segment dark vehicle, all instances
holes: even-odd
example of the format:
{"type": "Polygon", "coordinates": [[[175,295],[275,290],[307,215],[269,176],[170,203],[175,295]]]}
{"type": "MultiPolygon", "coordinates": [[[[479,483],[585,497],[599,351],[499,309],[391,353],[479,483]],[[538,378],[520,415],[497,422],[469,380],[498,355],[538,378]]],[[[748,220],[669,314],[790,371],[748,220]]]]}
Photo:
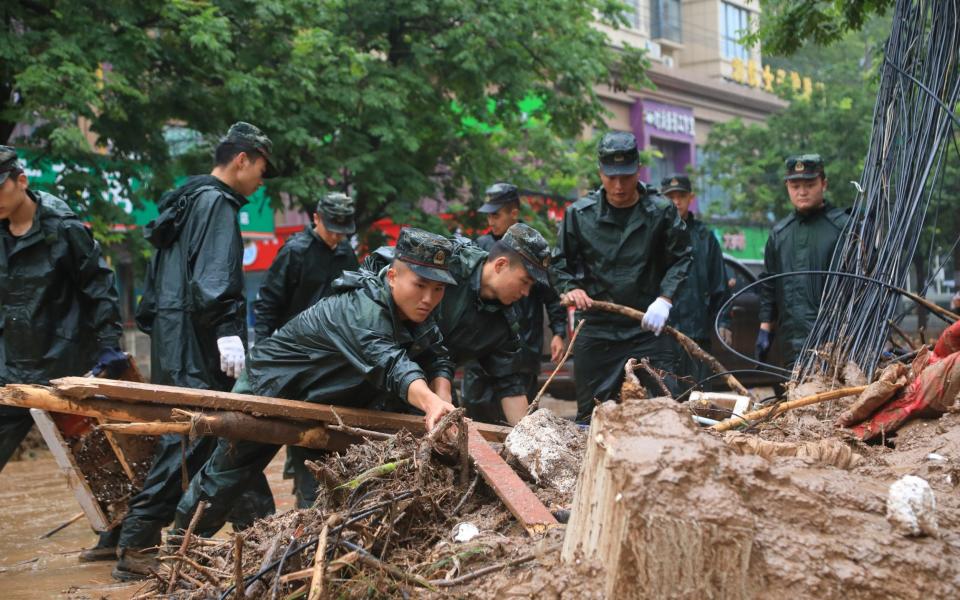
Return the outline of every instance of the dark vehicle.
{"type": "MultiPolygon", "coordinates": [[[[759,286],[755,286],[735,299],[730,308],[733,337],[733,348],[740,353],[752,358],[759,325],[759,286]]],[[[724,256],[728,284],[733,295],[758,279],[748,266],[733,257],[724,256]]],[[[573,375],[573,365],[575,356],[571,355],[552,381],[547,393],[557,398],[572,401],[575,397],[573,375]]],[[[753,364],[729,352],[717,338],[715,331],[712,337],[712,353],[723,366],[730,370],[757,368],[753,364]]],[[[736,376],[746,386],[771,385],[781,380],[777,377],[760,373],[744,373],[736,376]]],[[[549,355],[544,355],[540,379],[541,386],[549,377],[556,365],[550,361],[549,355]]],[[[767,359],[774,365],[780,365],[780,349],[776,340],[767,359]]],[[[549,341],[552,334],[546,326],[544,348],[549,348],[549,341]]],[[[715,390],[721,389],[724,384],[717,382],[713,384],[715,390]]]]}

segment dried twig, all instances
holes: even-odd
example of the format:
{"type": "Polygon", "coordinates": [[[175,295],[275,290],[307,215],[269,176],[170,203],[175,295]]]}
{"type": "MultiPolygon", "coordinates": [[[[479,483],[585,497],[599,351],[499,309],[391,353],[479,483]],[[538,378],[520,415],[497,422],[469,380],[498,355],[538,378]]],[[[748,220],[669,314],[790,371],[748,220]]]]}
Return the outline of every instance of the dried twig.
{"type": "Polygon", "coordinates": [[[529,406],[526,414],[529,415],[538,410],[540,400],[554,378],[571,354],[577,337],[586,320],[582,319],[574,330],[572,334],[567,347],[561,359],[557,364],[553,371],[539,391],[529,406]]]}
{"type": "Polygon", "coordinates": [[[86,514],[81,511],[73,516],[65,522],[52,529],[41,535],[38,539],[46,539],[52,536],[80,519],[86,514]]]}
{"type": "MultiPolygon", "coordinates": [[[[188,548],[192,534],[204,511],[208,507],[208,502],[202,501],[199,504],[191,520],[185,533],[180,547],[175,556],[184,557],[188,548]]],[[[167,594],[172,593],[177,580],[178,573],[180,568],[179,561],[171,567],[171,572],[167,586],[167,594]]]]}
{"type": "Polygon", "coordinates": [[[236,600],[244,600],[245,596],[245,592],[243,582],[243,551],[244,537],[242,533],[236,533],[234,540],[234,579],[235,581],[234,596],[236,600]]]}
{"type": "Polygon", "coordinates": [[[378,569],[382,569],[396,578],[412,583],[435,592],[436,590],[433,583],[426,580],[421,577],[414,575],[382,561],[378,559],[363,548],[351,542],[344,540],[339,540],[339,543],[349,549],[355,551],[359,554],[360,561],[370,566],[378,569]]]}
{"type": "Polygon", "coordinates": [[[333,514],[325,522],[319,537],[315,558],[312,577],[309,591],[308,600],[320,600],[324,597],[325,575],[325,559],[327,540],[330,527],[338,522],[340,518],[340,514],[333,514]]]}
{"type": "Polygon", "coordinates": [[[328,424],[326,428],[361,437],[379,440],[386,440],[392,438],[394,434],[390,434],[349,426],[345,424],[335,410],[331,405],[330,409],[332,413],[337,420],[337,425],[328,424]]]}
{"type": "Polygon", "coordinates": [[[446,414],[435,426],[421,441],[416,453],[416,463],[418,471],[417,484],[422,489],[425,487],[430,457],[436,443],[447,430],[457,421],[462,421],[464,412],[464,408],[460,407],[446,414]]]}
{"type": "Polygon", "coordinates": [[[747,424],[751,421],[767,417],[777,416],[791,409],[840,398],[859,394],[865,390],[868,386],[857,386],[829,391],[781,403],[768,407],[729,418],[712,426],[711,430],[722,432],[741,424],[747,424]]]}
{"type": "Polygon", "coordinates": [[[634,368],[643,370],[646,373],[652,378],[657,385],[662,395],[666,397],[672,397],[672,394],[667,387],[659,373],[658,373],[650,366],[648,358],[644,357],[640,361],[634,368]]]}
{"type": "MultiPolygon", "coordinates": [[[[273,561],[283,533],[282,531],[276,534],[272,540],[258,568],[258,572],[262,571],[273,561]]],[[[259,588],[263,586],[262,579],[257,579],[246,587],[245,592],[246,596],[251,597],[256,596],[259,588]]]]}
{"type": "Polygon", "coordinates": [[[452,516],[456,516],[460,511],[466,503],[468,499],[472,496],[478,482],[480,475],[478,471],[474,476],[468,488],[463,496],[451,513],[452,516]]]}
{"type": "Polygon", "coordinates": [[[528,554],[508,561],[485,567],[456,578],[450,579],[430,580],[429,583],[437,587],[451,587],[463,584],[486,574],[528,562],[536,558],[536,554],[528,554]]]}
{"type": "Polygon", "coordinates": [[[181,563],[185,563],[193,568],[212,584],[219,587],[220,583],[220,576],[229,577],[229,574],[219,572],[211,568],[203,566],[186,556],[173,555],[158,558],[161,561],[176,561],[174,567],[181,563]]]}
{"type": "MultiPolygon", "coordinates": [[[[674,338],[689,355],[705,363],[717,374],[726,373],[724,380],[731,389],[742,395],[753,397],[747,389],[714,357],[705,351],[691,339],[671,326],[665,326],[662,331],[674,338]]],[[[622,315],[637,320],[642,321],[645,312],[625,306],[610,302],[593,300],[590,310],[598,310],[622,315]]]]}
{"type": "Polygon", "coordinates": [[[464,415],[461,415],[458,426],[458,441],[459,465],[459,482],[461,486],[466,486],[469,479],[470,460],[469,456],[468,437],[468,428],[464,415]]]}

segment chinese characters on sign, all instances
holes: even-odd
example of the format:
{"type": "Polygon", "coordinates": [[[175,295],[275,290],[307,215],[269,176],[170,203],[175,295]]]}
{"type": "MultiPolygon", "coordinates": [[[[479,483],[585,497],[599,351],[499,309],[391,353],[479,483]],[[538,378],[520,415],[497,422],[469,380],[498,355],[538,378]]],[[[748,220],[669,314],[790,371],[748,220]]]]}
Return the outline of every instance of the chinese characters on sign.
{"type": "Polygon", "coordinates": [[[656,109],[645,111],[644,118],[647,124],[661,131],[672,133],[677,133],[687,135],[691,137],[695,135],[695,121],[693,115],[685,114],[662,109],[656,109]]]}
{"type": "Polygon", "coordinates": [[[775,74],[767,64],[761,69],[757,61],[751,59],[745,62],[740,59],[732,59],[731,64],[731,79],[738,83],[773,93],[776,85],[782,85],[789,79],[789,83],[794,92],[799,92],[802,97],[809,98],[816,84],[818,89],[822,89],[823,84],[819,82],[815,84],[810,77],[803,77],[798,73],[794,71],[787,72],[782,69],[777,69],[775,74]]]}

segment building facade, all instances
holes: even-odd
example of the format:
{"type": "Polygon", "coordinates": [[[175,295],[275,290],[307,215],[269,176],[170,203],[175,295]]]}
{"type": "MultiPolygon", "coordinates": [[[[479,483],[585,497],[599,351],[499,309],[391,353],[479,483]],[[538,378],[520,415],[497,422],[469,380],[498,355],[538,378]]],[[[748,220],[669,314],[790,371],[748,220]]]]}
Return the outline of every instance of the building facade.
{"type": "MultiPolygon", "coordinates": [[[[597,90],[612,116],[607,121],[609,129],[634,132],[641,148],[656,151],[657,157],[642,169],[641,178],[656,184],[666,174],[694,169],[703,159],[703,147],[713,125],[738,118],[747,123],[762,123],[769,115],[786,107],[787,103],[772,93],[772,80],[777,76],[762,66],[761,49],[745,47],[738,41],[743,33],[757,26],[759,11],[758,0],[628,0],[627,27],[616,29],[600,26],[615,47],[632,46],[646,49],[651,63],[648,76],[656,88],[619,92],[605,87],[597,90]]],[[[695,211],[702,212],[720,192],[700,185],[695,211]]]]}

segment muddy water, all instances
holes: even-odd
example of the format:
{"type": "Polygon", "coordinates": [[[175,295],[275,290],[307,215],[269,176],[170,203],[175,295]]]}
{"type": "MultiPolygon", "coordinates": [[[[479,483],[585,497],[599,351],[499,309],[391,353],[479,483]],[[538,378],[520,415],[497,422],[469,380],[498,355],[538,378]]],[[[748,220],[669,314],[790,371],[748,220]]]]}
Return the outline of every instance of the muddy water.
{"type": "MultiPolygon", "coordinates": [[[[34,598],[98,598],[125,599],[134,596],[140,584],[119,584],[110,577],[113,562],[79,563],[76,558],[80,550],[95,545],[97,537],[84,518],[45,540],[37,539],[40,535],[65,522],[81,511],[74,496],[50,454],[43,451],[38,459],[9,462],[0,474],[0,598],[7,600],[34,598]]],[[[283,454],[282,450],[267,469],[268,480],[273,490],[278,512],[293,508],[290,482],[282,479],[283,454]]]]}

